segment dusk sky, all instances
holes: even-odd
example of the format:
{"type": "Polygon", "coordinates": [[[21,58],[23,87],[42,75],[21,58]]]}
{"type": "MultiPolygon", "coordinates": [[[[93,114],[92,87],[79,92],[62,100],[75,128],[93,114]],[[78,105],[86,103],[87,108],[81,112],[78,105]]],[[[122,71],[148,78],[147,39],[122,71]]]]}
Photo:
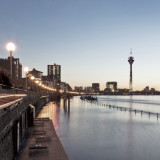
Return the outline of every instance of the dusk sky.
{"type": "Polygon", "coordinates": [[[118,88],[129,88],[129,67],[128,58],[130,54],[130,48],[132,48],[135,61],[133,65],[133,90],[140,90],[147,86],[153,87],[160,91],[160,0],[0,0],[0,58],[5,58],[9,56],[9,52],[5,49],[7,42],[14,42],[16,45],[16,50],[13,54],[14,57],[19,58],[24,68],[27,65],[31,70],[34,68],[43,72],[45,76],[47,73],[47,65],[56,63],[61,65],[62,69],[62,81],[69,83],[72,87],[76,86],[90,86],[94,82],[100,83],[101,89],[104,89],[107,81],[118,81],[118,88]]]}

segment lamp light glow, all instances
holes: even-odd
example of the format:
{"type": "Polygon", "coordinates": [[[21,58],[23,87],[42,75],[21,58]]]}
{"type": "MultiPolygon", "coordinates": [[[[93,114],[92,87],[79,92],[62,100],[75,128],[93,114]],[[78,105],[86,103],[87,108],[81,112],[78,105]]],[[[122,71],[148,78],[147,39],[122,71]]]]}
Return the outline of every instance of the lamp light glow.
{"type": "Polygon", "coordinates": [[[6,47],[8,51],[14,51],[15,49],[15,44],[11,42],[9,42],[6,47]]]}
{"type": "Polygon", "coordinates": [[[31,76],[31,80],[34,80],[36,78],[33,76],[31,76]]]}
{"type": "Polygon", "coordinates": [[[27,74],[29,69],[28,67],[25,67],[24,70],[27,74]]]}
{"type": "Polygon", "coordinates": [[[38,84],[40,82],[38,80],[34,82],[38,84]]]}

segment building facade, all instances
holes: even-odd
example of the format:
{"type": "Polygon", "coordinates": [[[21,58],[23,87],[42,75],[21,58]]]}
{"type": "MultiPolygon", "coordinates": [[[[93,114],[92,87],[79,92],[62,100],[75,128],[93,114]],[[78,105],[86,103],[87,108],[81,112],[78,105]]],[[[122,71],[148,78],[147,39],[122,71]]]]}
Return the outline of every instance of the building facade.
{"type": "Polygon", "coordinates": [[[92,87],[90,86],[88,86],[84,88],[84,91],[89,92],[93,91],[92,90],[92,87]]]}
{"type": "Polygon", "coordinates": [[[92,90],[95,92],[99,92],[100,90],[100,84],[98,83],[92,83],[92,90]]]}
{"type": "Polygon", "coordinates": [[[53,64],[55,65],[48,65],[48,78],[53,81],[56,82],[60,83],[61,81],[61,65],[53,64]]]}
{"type": "MultiPolygon", "coordinates": [[[[12,82],[18,85],[19,85],[22,78],[22,66],[19,60],[19,58],[16,58],[12,57],[12,75],[11,79],[12,77],[12,82]]],[[[10,77],[10,57],[6,58],[8,59],[0,59],[0,66],[10,77]]]]}
{"type": "Polygon", "coordinates": [[[117,82],[107,82],[106,84],[106,88],[110,89],[112,93],[113,92],[116,92],[117,90],[117,82]]]}
{"type": "Polygon", "coordinates": [[[144,89],[145,92],[149,92],[150,90],[149,91],[149,86],[146,86],[144,89]]]}
{"type": "Polygon", "coordinates": [[[74,89],[76,91],[83,91],[83,86],[75,86],[74,89]]]}
{"type": "Polygon", "coordinates": [[[29,74],[35,77],[36,78],[41,78],[43,74],[43,72],[39,71],[34,68],[33,69],[33,70],[28,72],[28,74],[29,74]]]}

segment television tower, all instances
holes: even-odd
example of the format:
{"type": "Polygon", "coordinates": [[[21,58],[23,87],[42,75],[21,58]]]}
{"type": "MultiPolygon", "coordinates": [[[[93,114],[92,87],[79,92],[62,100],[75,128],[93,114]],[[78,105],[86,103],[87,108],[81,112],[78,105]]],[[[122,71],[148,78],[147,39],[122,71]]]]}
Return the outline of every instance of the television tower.
{"type": "Polygon", "coordinates": [[[131,93],[133,91],[132,84],[132,65],[134,61],[134,57],[132,55],[132,48],[130,52],[130,58],[129,56],[128,61],[130,65],[130,81],[129,85],[130,91],[131,93]]]}

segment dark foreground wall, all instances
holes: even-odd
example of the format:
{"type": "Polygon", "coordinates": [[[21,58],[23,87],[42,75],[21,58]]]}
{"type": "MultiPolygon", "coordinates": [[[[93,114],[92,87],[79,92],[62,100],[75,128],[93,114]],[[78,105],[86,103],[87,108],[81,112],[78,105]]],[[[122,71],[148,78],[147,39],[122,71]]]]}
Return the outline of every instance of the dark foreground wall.
{"type": "Polygon", "coordinates": [[[34,109],[30,104],[31,104],[35,107],[35,111],[37,114],[41,107],[49,101],[51,97],[52,96],[40,93],[28,93],[26,97],[20,102],[22,103],[15,104],[17,105],[13,107],[13,105],[8,107],[4,112],[3,110],[3,114],[0,114],[0,160],[10,160],[14,159],[15,155],[18,153],[21,146],[22,142],[24,138],[27,134],[29,127],[33,125],[33,121],[34,109]]]}

